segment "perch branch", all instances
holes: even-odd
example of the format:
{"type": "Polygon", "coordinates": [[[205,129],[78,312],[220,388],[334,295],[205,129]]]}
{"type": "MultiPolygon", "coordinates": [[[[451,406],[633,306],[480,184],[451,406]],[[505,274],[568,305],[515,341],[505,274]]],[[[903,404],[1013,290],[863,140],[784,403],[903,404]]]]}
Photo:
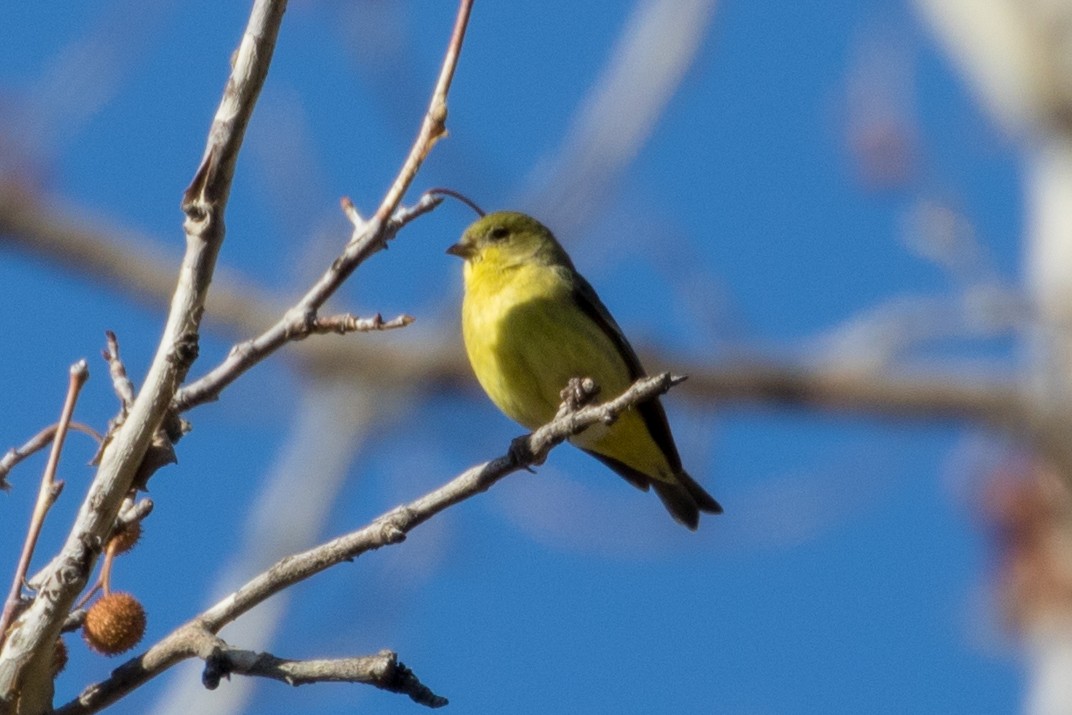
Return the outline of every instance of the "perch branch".
{"type": "Polygon", "coordinates": [[[637,381],[623,394],[603,404],[562,411],[553,421],[528,435],[518,438],[504,455],[469,469],[434,491],[414,501],[385,513],[365,527],[298,554],[282,559],[210,608],[177,629],[140,655],[118,667],[108,679],[90,686],[76,699],[56,711],[65,715],[84,715],[104,708],[186,658],[195,657],[207,658],[212,649],[204,646],[204,633],[215,635],[219,630],[271,596],[332,566],[351,561],[366,552],[404,541],[407,533],[446,509],[485,491],[509,474],[542,462],[553,447],[597,422],[607,423],[635,405],[665,392],[682,379],[666,373],[637,381]]]}

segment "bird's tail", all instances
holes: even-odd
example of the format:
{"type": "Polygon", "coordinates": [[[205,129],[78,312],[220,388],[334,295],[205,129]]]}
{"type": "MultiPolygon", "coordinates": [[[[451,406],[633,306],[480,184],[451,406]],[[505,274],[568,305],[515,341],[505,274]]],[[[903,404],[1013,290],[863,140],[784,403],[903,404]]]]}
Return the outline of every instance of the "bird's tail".
{"type": "Polygon", "coordinates": [[[658,496],[675,520],[694,531],[698,528],[699,513],[721,514],[723,510],[720,504],[689,475],[683,470],[665,478],[654,478],[635,469],[615,459],[585,448],[584,451],[603,463],[639,489],[646,491],[653,485],[658,496]]]}
{"type": "Polygon", "coordinates": [[[721,505],[698,483],[683,470],[675,475],[675,482],[652,479],[651,483],[656,493],[674,519],[686,526],[695,532],[698,526],[700,512],[718,514],[723,512],[721,505]]]}

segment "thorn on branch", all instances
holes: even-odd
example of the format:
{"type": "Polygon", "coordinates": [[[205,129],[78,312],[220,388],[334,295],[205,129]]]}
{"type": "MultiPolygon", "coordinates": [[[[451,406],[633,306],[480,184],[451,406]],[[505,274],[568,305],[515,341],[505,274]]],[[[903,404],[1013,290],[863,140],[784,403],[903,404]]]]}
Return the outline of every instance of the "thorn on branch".
{"type": "Polygon", "coordinates": [[[230,674],[234,669],[231,659],[226,652],[222,648],[218,648],[208,657],[204,661],[204,667],[201,678],[203,686],[209,690],[216,690],[223,679],[230,679],[230,674]]]}
{"type": "Polygon", "coordinates": [[[49,507],[53,505],[62,492],[65,485],[65,481],[59,480],[50,485],[47,498],[49,507]]]}
{"type": "Polygon", "coordinates": [[[85,620],[86,614],[86,608],[78,607],[71,611],[67,616],[61,628],[61,633],[67,633],[79,630],[82,626],[85,620]]]}
{"type": "Polygon", "coordinates": [[[179,369],[180,376],[185,376],[185,371],[197,358],[199,354],[199,333],[193,330],[188,330],[175,340],[168,354],[168,360],[179,369]]]}

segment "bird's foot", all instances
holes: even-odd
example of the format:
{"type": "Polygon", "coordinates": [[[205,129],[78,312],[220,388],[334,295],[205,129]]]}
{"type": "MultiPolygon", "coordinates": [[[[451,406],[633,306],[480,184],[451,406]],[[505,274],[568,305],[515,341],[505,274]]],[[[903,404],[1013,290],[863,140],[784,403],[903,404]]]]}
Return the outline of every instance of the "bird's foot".
{"type": "Polygon", "coordinates": [[[575,412],[590,403],[600,391],[598,384],[591,377],[572,377],[567,385],[560,393],[562,403],[559,411],[560,415],[564,412],[575,412]]]}
{"type": "Polygon", "coordinates": [[[544,460],[532,450],[529,435],[523,435],[512,440],[508,450],[509,456],[513,463],[522,467],[527,471],[531,473],[536,473],[532,466],[542,464],[544,460]]]}

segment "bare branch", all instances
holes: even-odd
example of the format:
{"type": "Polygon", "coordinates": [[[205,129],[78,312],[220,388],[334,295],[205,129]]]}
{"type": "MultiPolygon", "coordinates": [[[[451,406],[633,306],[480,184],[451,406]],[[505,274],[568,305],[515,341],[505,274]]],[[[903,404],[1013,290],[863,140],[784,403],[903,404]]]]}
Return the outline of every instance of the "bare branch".
{"type": "Polygon", "coordinates": [[[681,379],[665,374],[641,379],[621,395],[606,403],[567,412],[529,435],[519,438],[505,455],[468,470],[442,487],[415,501],[386,513],[364,528],[292,557],[284,559],[202,614],[200,618],[210,630],[216,631],[272,594],[340,562],[353,560],[362,553],[404,540],[406,533],[447,508],[486,490],[508,474],[543,462],[550,450],[567,438],[598,422],[608,423],[632,406],[665,392],[681,379]]]}
{"type": "Polygon", "coordinates": [[[17,706],[20,712],[44,712],[51,706],[52,682],[29,685],[28,678],[48,677],[48,668],[33,667],[33,661],[47,655],[75,599],[84,586],[104,540],[112,528],[121,503],[130,488],[177,389],[197,354],[198,330],[206,296],[224,234],[223,216],[238,153],[247,125],[268,70],[286,4],[285,0],[257,0],[233,63],[232,72],[211,129],[205,155],[184,200],[187,245],[164,333],[142,388],[130,410],[130,414],[103,455],[100,467],[61,553],[47,566],[40,593],[20,619],[19,627],[5,642],[0,657],[0,699],[4,712],[17,706]]]}
{"type": "MultiPolygon", "coordinates": [[[[218,688],[221,679],[236,674],[271,678],[294,686],[318,682],[347,682],[368,684],[384,690],[407,695],[417,703],[435,708],[446,705],[448,701],[424,686],[408,667],[398,661],[395,652],[385,650],[373,656],[325,660],[287,660],[269,654],[233,648],[195,620],[178,629],[166,639],[172,643],[172,650],[179,660],[197,656],[206,662],[201,681],[208,690],[218,688]]],[[[76,699],[55,710],[56,715],[84,715],[98,711],[141,683],[144,666],[153,660],[151,651],[140,658],[131,660],[117,668],[108,680],[89,687],[76,699]]]]}
{"type": "Polygon", "coordinates": [[[307,551],[282,559],[204,612],[174,631],[142,654],[118,667],[108,679],[89,687],[75,700],[58,709],[57,713],[71,715],[95,712],[123,697],[147,681],[186,658],[195,657],[207,659],[218,642],[206,643],[205,633],[212,635],[269,597],[332,566],[351,561],[366,552],[404,541],[407,533],[449,507],[485,491],[509,474],[542,463],[553,447],[597,422],[608,423],[633,406],[665,392],[683,379],[664,374],[639,380],[620,396],[603,404],[584,407],[576,411],[564,410],[553,421],[528,435],[518,438],[504,455],[469,469],[438,489],[412,502],[389,511],[361,529],[339,537],[307,551]]]}
{"type": "MultiPolygon", "coordinates": [[[[257,337],[234,346],[222,363],[204,376],[179,390],[172,404],[176,412],[182,412],[205,402],[216,399],[222,391],[240,376],[290,341],[301,340],[313,333],[328,331],[317,329],[318,318],[316,312],[350,273],[343,274],[339,266],[345,265],[346,251],[338,257],[316,285],[320,286],[327,281],[331,289],[320,297],[315,288],[308,293],[273,325],[257,337]]],[[[425,195],[415,206],[399,210],[385,228],[386,240],[409,222],[433,209],[441,202],[441,198],[425,195]]],[[[401,326],[387,325],[368,329],[380,329],[401,326]]],[[[395,320],[405,325],[406,315],[395,320]]],[[[332,327],[331,332],[340,332],[332,327]]],[[[356,262],[349,270],[356,268],[356,262]]]]}
{"type": "Polygon", "coordinates": [[[447,98],[458,61],[472,7],[472,0],[460,0],[457,16],[430,103],[418,134],[402,167],[370,221],[364,221],[348,198],[343,200],[343,211],[354,226],[350,240],[343,252],[300,301],[295,311],[298,315],[313,315],[353,271],[371,255],[383,249],[398,230],[391,225],[409,220],[416,214],[432,209],[442,201],[442,196],[425,194],[412,210],[398,212],[399,204],[431,149],[446,134],[447,98]]]}
{"type": "Polygon", "coordinates": [[[274,679],[294,686],[322,682],[344,682],[369,684],[384,690],[408,695],[414,702],[434,708],[448,705],[447,699],[437,695],[421,682],[408,667],[398,661],[396,653],[386,650],[372,656],[335,659],[299,660],[282,659],[270,654],[221,646],[207,659],[202,679],[206,688],[215,689],[221,679],[233,673],[274,679]]]}

